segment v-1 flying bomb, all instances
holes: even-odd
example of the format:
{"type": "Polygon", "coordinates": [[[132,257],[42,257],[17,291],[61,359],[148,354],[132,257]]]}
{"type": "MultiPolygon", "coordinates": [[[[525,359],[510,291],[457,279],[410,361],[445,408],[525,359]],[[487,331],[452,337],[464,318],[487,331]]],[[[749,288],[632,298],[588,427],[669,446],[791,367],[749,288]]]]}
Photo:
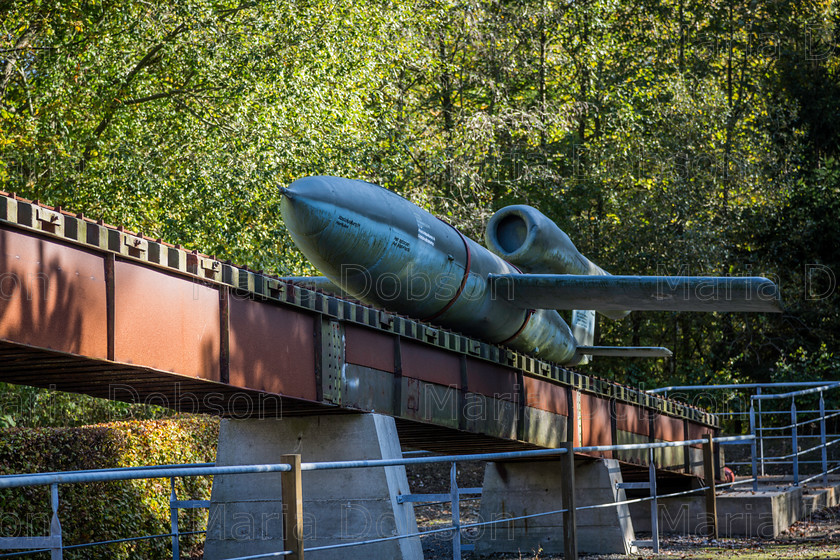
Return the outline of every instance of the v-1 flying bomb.
{"type": "MultiPolygon", "coordinates": [[[[631,310],[714,311],[780,311],[777,286],[765,278],[611,276],[579,253],[568,237],[553,222],[530,206],[510,206],[492,216],[485,237],[490,250],[463,235],[455,228],[394,193],[369,182],[322,176],[301,178],[282,190],[281,213],[296,245],[333,285],[363,302],[427,321],[560,364],[579,364],[586,355],[610,354],[611,350],[577,344],[581,336],[591,335],[595,317],[575,311],[575,322],[588,322],[577,337],[555,309],[594,309],[612,318],[621,318],[631,310]]],[[[655,349],[639,349],[638,355],[656,354],[655,349]]],[[[625,356],[633,349],[614,349],[625,356]]]]}

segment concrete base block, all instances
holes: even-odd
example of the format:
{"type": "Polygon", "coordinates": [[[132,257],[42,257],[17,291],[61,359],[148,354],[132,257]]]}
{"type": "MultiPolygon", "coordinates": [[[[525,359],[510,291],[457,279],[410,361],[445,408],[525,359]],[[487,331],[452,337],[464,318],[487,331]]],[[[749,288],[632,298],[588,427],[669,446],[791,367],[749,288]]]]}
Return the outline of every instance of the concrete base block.
{"type": "MultiPolygon", "coordinates": [[[[221,425],[216,465],[277,463],[283,453],[300,453],[304,462],[402,458],[401,450],[393,418],[372,414],[305,417],[276,420],[224,420],[221,425]]],[[[410,493],[404,466],[303,472],[302,477],[305,548],[310,548],[417,532],[412,503],[397,504],[397,495],[410,493]]],[[[218,476],[214,478],[204,556],[207,560],[216,560],[283,550],[282,539],[280,473],[218,476]]],[[[422,560],[423,556],[419,537],[361,546],[305,553],[308,560],[391,558],[406,560],[422,560]]]]}
{"type": "MultiPolygon", "coordinates": [[[[487,463],[479,516],[485,521],[495,520],[564,509],[561,493],[561,464],[557,461],[487,463]]],[[[542,549],[545,554],[563,553],[563,522],[562,513],[497,524],[484,528],[476,542],[476,552],[480,554],[504,553],[525,554],[542,549]]],[[[629,554],[635,534],[629,512],[625,505],[620,506],[577,511],[577,539],[580,552],[629,554]]],[[[622,481],[619,465],[615,459],[598,460],[575,460],[575,498],[577,507],[626,500],[624,490],[616,490],[616,483],[622,481]]]]}
{"type": "MultiPolygon", "coordinates": [[[[791,487],[786,489],[760,491],[755,493],[749,491],[733,492],[717,495],[717,511],[718,533],[720,537],[748,537],[771,538],[776,537],[801,518],[802,500],[802,488],[791,487]]],[[[659,527],[662,534],[701,535],[706,534],[708,523],[705,507],[705,499],[702,494],[697,496],[683,496],[659,500],[659,527]]],[[[646,502],[631,505],[630,509],[636,530],[650,532],[650,505],[646,502]]]]}
{"type": "Polygon", "coordinates": [[[829,487],[806,487],[803,492],[802,501],[802,518],[806,519],[814,512],[830,507],[834,507],[840,503],[840,483],[829,480],[829,487]]]}

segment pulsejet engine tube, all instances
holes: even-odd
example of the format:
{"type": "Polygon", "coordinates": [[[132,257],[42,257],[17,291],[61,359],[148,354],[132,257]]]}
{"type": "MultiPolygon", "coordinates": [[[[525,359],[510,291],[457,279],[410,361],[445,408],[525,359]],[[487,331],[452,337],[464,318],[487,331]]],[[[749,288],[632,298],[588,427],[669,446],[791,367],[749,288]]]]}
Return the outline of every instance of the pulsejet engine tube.
{"type": "Polygon", "coordinates": [[[557,363],[573,361],[577,345],[569,326],[555,310],[526,310],[495,296],[488,282],[490,274],[515,274],[519,271],[506,261],[462,234],[453,227],[398,195],[376,185],[356,180],[320,176],[300,179],[282,189],[281,213],[294,241],[308,259],[330,280],[351,295],[367,303],[433,323],[557,363]]]}
{"type": "MultiPolygon", "coordinates": [[[[494,214],[488,222],[485,234],[485,244],[494,253],[527,273],[608,276],[611,275],[592,262],[579,252],[567,234],[560,229],[554,222],[536,209],[525,205],[512,205],[501,209],[494,214]]],[[[626,316],[631,311],[613,310],[598,310],[598,312],[612,319],[618,320],[626,316]]]]}

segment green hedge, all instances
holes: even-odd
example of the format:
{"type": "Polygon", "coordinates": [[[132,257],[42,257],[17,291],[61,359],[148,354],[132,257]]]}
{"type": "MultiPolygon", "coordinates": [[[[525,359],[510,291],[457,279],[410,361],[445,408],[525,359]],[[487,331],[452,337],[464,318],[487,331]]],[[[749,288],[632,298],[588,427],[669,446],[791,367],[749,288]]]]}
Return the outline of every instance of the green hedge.
{"type": "MultiPolygon", "coordinates": [[[[24,473],[167,464],[214,462],[218,431],[218,418],[191,416],[164,420],[119,422],[76,428],[0,428],[0,474],[24,473]]],[[[59,517],[62,524],[64,544],[68,545],[138,536],[169,533],[169,479],[145,480],[61,485],[59,517]]],[[[48,486],[0,490],[0,536],[36,536],[48,534],[50,514],[48,486]]],[[[169,538],[156,539],[85,548],[66,552],[64,558],[105,559],[158,559],[171,558],[169,538]]],[[[176,489],[179,499],[210,499],[211,477],[178,478],[176,489]]],[[[181,531],[202,530],[206,523],[207,510],[183,510],[179,515],[181,531]]],[[[181,538],[182,555],[187,556],[203,542],[203,535],[181,538]]],[[[47,552],[22,558],[48,558],[47,552]]]]}

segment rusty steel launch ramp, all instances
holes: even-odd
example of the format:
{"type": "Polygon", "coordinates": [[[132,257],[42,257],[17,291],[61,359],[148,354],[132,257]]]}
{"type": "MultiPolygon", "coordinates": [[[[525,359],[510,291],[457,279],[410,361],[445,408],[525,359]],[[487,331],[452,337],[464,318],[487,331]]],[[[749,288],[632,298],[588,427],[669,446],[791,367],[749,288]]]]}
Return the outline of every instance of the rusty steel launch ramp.
{"type": "MultiPolygon", "coordinates": [[[[581,446],[695,439],[718,429],[715,418],[706,412],[616,383],[575,372],[429,324],[313,290],[75,215],[0,193],[0,381],[236,418],[265,418],[373,411],[395,417],[403,445],[441,451],[497,450],[553,447],[570,440],[581,446]]],[[[695,474],[703,470],[700,448],[658,449],[656,466],[676,473],[695,474]]],[[[646,451],[592,454],[619,459],[627,466],[647,464],[646,451]]]]}

